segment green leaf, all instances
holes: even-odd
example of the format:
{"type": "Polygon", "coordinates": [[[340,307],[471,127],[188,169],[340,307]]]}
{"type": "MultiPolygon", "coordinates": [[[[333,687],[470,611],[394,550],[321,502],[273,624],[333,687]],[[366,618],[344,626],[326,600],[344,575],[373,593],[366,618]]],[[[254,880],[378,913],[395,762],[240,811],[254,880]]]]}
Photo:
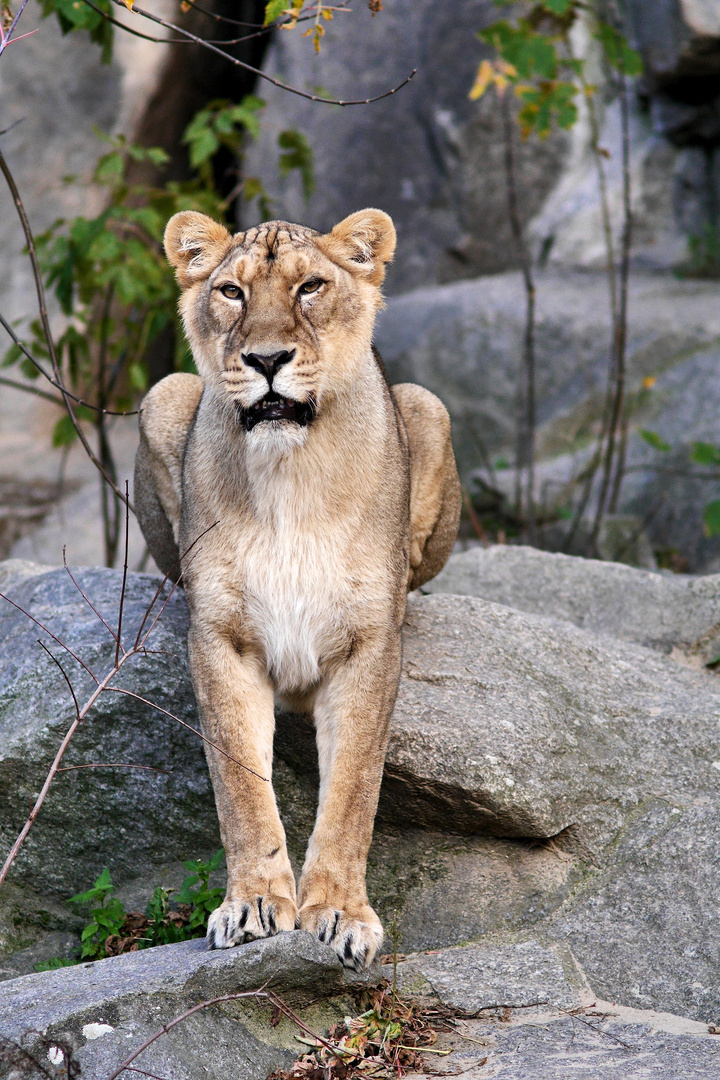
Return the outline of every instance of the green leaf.
{"type": "Polygon", "coordinates": [[[543,0],[543,7],[548,11],[557,16],[561,17],[565,15],[570,11],[576,0],[543,0]]]}
{"type": "Polygon", "coordinates": [[[720,447],[713,444],[702,442],[692,442],[691,458],[696,464],[714,466],[720,465],[720,447]]]}
{"type": "Polygon", "coordinates": [[[75,966],[78,962],[77,960],[66,958],[54,957],[47,961],[36,963],[34,967],[35,972],[52,971],[71,966],[75,966]]]}
{"type": "Polygon", "coordinates": [[[602,21],[598,21],[597,28],[594,35],[601,45],[607,62],[616,70],[631,77],[637,77],[643,73],[643,63],[640,54],[629,46],[624,36],[612,26],[602,21]]]}
{"type": "Polygon", "coordinates": [[[706,505],[703,512],[704,529],[706,537],[711,537],[720,534],[720,500],[715,500],[706,505]]]}
{"type": "Polygon", "coordinates": [[[314,190],[313,154],[307,139],[303,134],[295,129],[288,129],[280,133],[278,137],[278,145],[283,152],[280,155],[278,163],[281,175],[286,176],[293,170],[298,170],[301,175],[304,196],[306,201],[310,198],[314,190]]]}
{"type": "Polygon", "coordinates": [[[5,354],[0,365],[2,367],[8,367],[16,363],[23,355],[23,354],[19,346],[15,343],[13,343],[5,354]]]}
{"type": "Polygon", "coordinates": [[[282,12],[289,6],[287,0],[269,0],[266,6],[264,20],[264,25],[266,26],[273,22],[282,15],[282,12]]]}
{"type": "MultiPolygon", "coordinates": [[[[51,440],[53,448],[59,448],[72,445],[77,438],[77,433],[69,415],[65,414],[59,418],[54,427],[51,440]]],[[[74,902],[82,902],[90,898],[87,893],[85,896],[78,896],[70,898],[74,902]]]]}
{"type": "Polygon", "coordinates": [[[640,428],[638,433],[643,440],[654,449],[663,452],[668,452],[671,450],[671,446],[666,442],[655,432],[640,428]]]}

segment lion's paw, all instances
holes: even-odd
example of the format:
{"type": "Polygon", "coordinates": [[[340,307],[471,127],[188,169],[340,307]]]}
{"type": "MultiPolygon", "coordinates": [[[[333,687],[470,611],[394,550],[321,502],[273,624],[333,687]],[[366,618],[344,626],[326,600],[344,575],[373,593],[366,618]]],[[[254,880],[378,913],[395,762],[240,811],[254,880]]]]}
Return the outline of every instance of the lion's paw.
{"type": "Polygon", "coordinates": [[[257,939],[275,935],[280,932],[294,930],[297,918],[297,907],[293,901],[284,897],[269,894],[263,896],[257,895],[226,900],[211,914],[208,921],[207,940],[209,949],[227,948],[257,939]]]}
{"type": "Polygon", "coordinates": [[[361,971],[371,964],[383,941],[383,929],[373,909],[366,905],[355,916],[349,911],[339,910],[327,905],[313,905],[301,908],[299,915],[301,929],[307,930],[332,947],[345,967],[361,971]]]}

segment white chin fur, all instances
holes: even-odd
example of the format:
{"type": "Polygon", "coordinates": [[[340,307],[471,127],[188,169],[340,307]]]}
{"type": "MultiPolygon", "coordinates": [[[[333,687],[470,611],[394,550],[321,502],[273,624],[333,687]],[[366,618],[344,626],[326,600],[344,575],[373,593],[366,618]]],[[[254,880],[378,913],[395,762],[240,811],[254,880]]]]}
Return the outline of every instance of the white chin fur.
{"type": "Polygon", "coordinates": [[[307,441],[308,428],[286,420],[264,421],[254,426],[247,434],[247,443],[248,449],[251,453],[269,457],[285,456],[295,450],[303,447],[307,441]]]}

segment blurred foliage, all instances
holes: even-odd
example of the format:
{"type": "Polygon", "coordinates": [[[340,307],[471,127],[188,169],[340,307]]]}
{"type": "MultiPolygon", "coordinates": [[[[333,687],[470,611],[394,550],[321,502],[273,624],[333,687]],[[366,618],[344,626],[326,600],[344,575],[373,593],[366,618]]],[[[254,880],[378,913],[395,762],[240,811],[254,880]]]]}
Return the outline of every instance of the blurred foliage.
{"type": "Polygon", "coordinates": [[[114,890],[109,869],[105,868],[89,890],[71,897],[67,903],[89,910],[89,920],[82,932],[80,955],[75,958],[55,958],[35,965],[35,971],[53,970],[87,960],[92,961],[131,951],[188,940],[205,935],[210,914],[222,903],[224,889],[210,886],[210,877],[223,866],[225,852],[221,849],[207,861],[191,860],[182,863],[187,873],[179,890],[169,890],[157,885],[144,913],[127,911],[121,901],[112,895],[114,890]]]}
{"type": "MultiPolygon", "coordinates": [[[[469,97],[476,101],[492,86],[502,95],[509,88],[520,103],[517,120],[524,139],[533,133],[544,139],[555,127],[566,130],[572,127],[578,118],[577,96],[583,88],[592,93],[595,89],[586,85],[583,79],[586,60],[573,56],[568,33],[582,11],[589,11],[588,5],[577,0],[545,0],[531,6],[526,15],[513,21],[499,20],[477,34],[478,38],[494,50],[494,59],[482,59],[469,97]]],[[[615,27],[593,15],[593,37],[600,44],[605,63],[620,75],[637,76],[642,72],[641,58],[615,27]]],[[[495,0],[501,6],[505,6],[504,0],[495,0]]]]}

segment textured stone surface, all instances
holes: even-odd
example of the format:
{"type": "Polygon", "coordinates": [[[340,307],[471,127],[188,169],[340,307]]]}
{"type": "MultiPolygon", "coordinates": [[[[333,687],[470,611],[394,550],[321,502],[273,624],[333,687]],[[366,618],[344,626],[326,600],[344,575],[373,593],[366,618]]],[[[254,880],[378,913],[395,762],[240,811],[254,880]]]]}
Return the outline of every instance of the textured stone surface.
{"type": "MultiPolygon", "coordinates": [[[[246,160],[249,174],[259,174],[276,200],[274,214],[324,230],[363,206],[379,206],[391,214],[398,228],[399,246],[387,283],[390,294],[428,283],[494,272],[518,264],[509,226],[501,113],[495,93],[471,103],[467,97],[481,59],[491,54],[474,34],[500,17],[491,0],[396,0],[374,19],[363,4],[327,23],[321,51],[316,56],[310,41],[293,32],[276,34],[264,67],[274,77],[312,92],[318,87],[335,98],[363,98],[388,91],[417,67],[413,81],[393,96],[363,109],[331,109],[264,85],[261,94],[267,102],[260,139],[250,147],[246,160]],[[290,126],[306,133],[313,151],[317,190],[306,204],[296,176],[277,183],[277,134],[290,126]]],[[[538,209],[564,164],[567,138],[562,134],[543,141],[517,139],[520,214],[528,218],[538,209]]]]}
{"type": "MultiPolygon", "coordinates": [[[[569,953],[563,958],[558,949],[542,945],[531,939],[514,944],[467,946],[414,957],[398,965],[398,985],[405,992],[427,992],[427,987],[445,1004],[469,1014],[491,1009],[545,1006],[570,1009],[582,1006],[586,993],[586,986],[569,953]]],[[[393,968],[387,964],[383,972],[391,977],[393,968]]]]}
{"type": "Polygon", "coordinates": [[[622,565],[545,552],[526,546],[495,545],[487,548],[478,547],[453,555],[439,575],[421,588],[425,594],[446,593],[480,597],[524,612],[566,620],[585,630],[669,652],[674,645],[693,643],[720,621],[720,575],[701,576],[663,575],[622,565]]]}
{"type": "MultiPolygon", "coordinates": [[[[483,455],[511,454],[515,439],[516,379],[522,348],[525,305],[520,275],[505,274],[414,291],[389,300],[386,310],[379,316],[376,341],[392,382],[416,381],[438,394],[450,411],[461,473],[485,463],[483,455]]],[[[603,275],[548,271],[537,273],[537,389],[540,456],[570,449],[579,432],[587,429],[588,418],[600,414],[607,378],[610,321],[607,282],[603,275]]],[[[645,376],[656,377],[699,354],[712,343],[717,367],[716,341],[720,336],[720,316],[715,302],[716,286],[711,282],[679,281],[638,274],[630,279],[628,362],[630,384],[634,389],[645,376]]],[[[682,399],[688,412],[718,408],[714,383],[705,389],[705,399],[697,386],[679,378],[651,398],[650,408],[664,404],[671,410],[682,399]]],[[[685,430],[685,438],[701,438],[693,421],[685,430]]]]}
{"type": "Polygon", "coordinates": [[[695,1080],[717,1080],[719,1053],[716,1037],[699,1025],[688,1030],[674,1018],[636,1010],[619,1009],[611,1004],[598,1002],[596,1007],[574,1015],[551,1010],[529,1010],[507,1015],[502,1019],[468,1021],[461,1025],[464,1035],[441,1036],[436,1048],[452,1047],[455,1052],[439,1061],[435,1055],[425,1055],[426,1073],[418,1075],[417,1080],[440,1075],[462,1075],[468,1080],[568,1080],[582,1077],[591,1080],[677,1080],[681,1077],[691,1077],[695,1080]]]}
{"type": "MultiPolygon", "coordinates": [[[[305,1012],[313,1001],[316,1024],[323,1012],[316,1002],[345,993],[352,987],[373,984],[380,974],[377,966],[362,975],[347,975],[332,951],[306,932],[294,932],[211,954],[200,940],[125,955],[58,971],[32,975],[0,984],[0,1034],[17,1042],[26,1032],[43,1032],[38,1036],[23,1039],[23,1045],[37,1060],[46,1063],[54,1045],[64,1047],[66,1061],[71,1052],[87,1080],[101,1080],[165,1023],[198,1003],[218,996],[267,987],[274,990],[305,1012]]],[[[274,1028],[268,1022],[272,1006],[260,1010],[252,1000],[200,1011],[149,1048],[134,1065],[176,1080],[196,1080],[197,1076],[254,1080],[294,1060],[293,1029],[284,1023],[274,1028]]]]}
{"type": "MultiPolygon", "coordinates": [[[[125,768],[80,769],[58,776],[12,870],[15,880],[63,898],[87,886],[107,864],[117,880],[133,876],[149,866],[173,858],[189,858],[220,846],[216,814],[200,737],[155,710],[122,694],[105,692],[71,741],[63,766],[109,762],[149,766],[164,773],[125,768]]],[[[81,704],[93,685],[84,670],[30,620],[6,601],[0,601],[0,834],[3,851],[8,849],[30,810],[57,749],[74,716],[72,700],[60,671],[35,640],[41,636],[69,673],[81,704]]],[[[110,634],[79,594],[66,572],[59,570],[18,582],[7,593],[66,643],[85,664],[102,676],[113,663],[115,646],[110,634]]],[[[131,659],[113,683],[162,705],[193,726],[198,722],[185,654],[187,611],[184,597],[176,592],[168,604],[147,645],[156,653],[131,659]]],[[[111,626],[116,626],[122,574],[113,570],[79,571],[76,580],[111,626]]],[[[123,626],[124,642],[132,642],[160,581],[148,575],[129,575],[123,626]]]]}
{"type": "MultiPolygon", "coordinates": [[[[397,966],[397,980],[402,992],[437,997],[441,1002],[469,1014],[469,1018],[457,1020],[453,1032],[440,1035],[432,1049],[446,1052],[447,1056],[425,1055],[424,1062],[428,1076],[461,1074],[474,1078],[496,1077],[502,1080],[568,1080],[587,1076],[597,1080],[677,1080],[682,1075],[715,1080],[720,1047],[706,1024],[673,1014],[611,1003],[602,999],[566,944],[559,946],[528,939],[517,942],[485,944],[411,956],[397,966]]],[[[388,978],[394,977],[391,964],[382,969],[388,978]]]]}
{"type": "Polygon", "coordinates": [[[438,594],[409,600],[404,641],[403,675],[392,723],[386,770],[387,798],[397,784],[397,812],[419,821],[442,821],[456,829],[489,831],[502,835],[551,836],[573,824],[584,824],[590,836],[607,841],[633,808],[652,795],[667,794],[681,799],[695,792],[720,790],[720,773],[711,764],[717,756],[717,724],[720,717],[720,687],[712,675],[684,670],[670,659],[642,647],[590,635],[566,623],[524,614],[478,599],[438,594]]]}
{"type": "Polygon", "coordinates": [[[716,1024],[720,1015],[720,938],[717,925],[717,897],[720,884],[720,818],[716,799],[677,801],[670,797],[642,806],[626,825],[602,870],[592,875],[577,890],[558,915],[550,932],[570,945],[598,995],[642,1008],[656,1008],[716,1024]]]}

